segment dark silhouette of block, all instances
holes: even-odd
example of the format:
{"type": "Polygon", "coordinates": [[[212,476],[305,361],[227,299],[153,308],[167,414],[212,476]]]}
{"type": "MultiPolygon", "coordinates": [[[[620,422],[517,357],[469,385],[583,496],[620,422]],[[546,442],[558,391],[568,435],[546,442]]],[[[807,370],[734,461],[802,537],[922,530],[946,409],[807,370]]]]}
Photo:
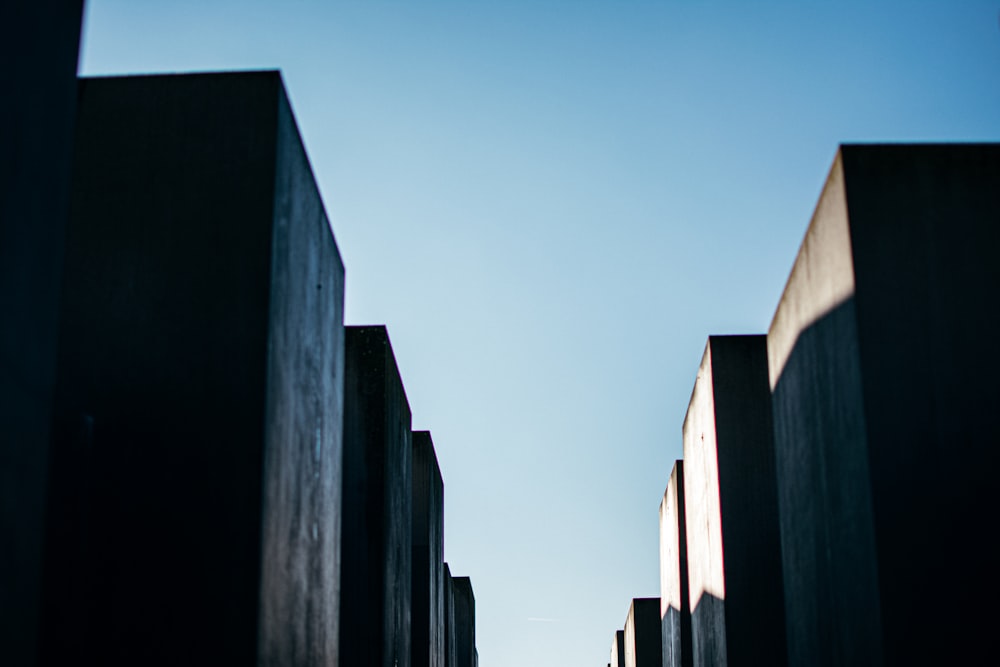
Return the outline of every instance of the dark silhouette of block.
{"type": "Polygon", "coordinates": [[[0,112],[0,350],[0,533],[0,641],[5,666],[36,665],[41,607],[45,509],[57,347],[59,291],[61,286],[65,226],[68,214],[76,91],[76,78],[83,0],[0,2],[0,90],[4,91],[0,112]]]}
{"type": "Polygon", "coordinates": [[[372,665],[386,667],[409,667],[411,657],[412,515],[413,490],[411,413],[386,329],[381,326],[351,327],[346,327],[342,571],[341,612],[341,663],[347,665],[372,665]]]}
{"type": "Polygon", "coordinates": [[[624,663],[626,667],[661,667],[662,649],[660,610],[660,598],[635,598],[631,602],[623,633],[624,637],[624,663]]]}
{"type": "Polygon", "coordinates": [[[475,600],[470,577],[452,577],[455,618],[455,630],[457,655],[456,667],[475,667],[476,661],[475,616],[475,600]]]}
{"type": "Polygon", "coordinates": [[[786,662],[780,542],[767,358],[766,336],[711,336],[708,341],[683,426],[684,458],[684,486],[688,571],[694,665],[758,664],[783,666],[786,662]]]}
{"type": "Polygon", "coordinates": [[[611,648],[610,657],[610,665],[616,667],[625,667],[624,630],[616,630],[611,648]]]}
{"type": "Polygon", "coordinates": [[[412,614],[412,667],[444,667],[445,655],[444,587],[443,536],[443,484],[430,432],[418,431],[412,433],[413,447],[413,501],[412,614]]]}
{"type": "Polygon", "coordinates": [[[454,588],[453,581],[448,564],[444,563],[443,569],[444,599],[444,641],[445,667],[455,667],[458,662],[455,609],[454,602],[454,588]]]}
{"type": "Polygon", "coordinates": [[[1000,424],[995,415],[1000,399],[1000,361],[993,350],[1000,317],[994,305],[1000,281],[1000,144],[978,145],[842,146],[837,155],[771,325],[768,336],[791,665],[845,665],[976,664],[992,652],[993,615],[980,611],[996,600],[997,584],[992,574],[1000,555],[989,533],[997,508],[994,479],[1000,456],[1000,424]]]}
{"type": "Polygon", "coordinates": [[[278,72],[82,79],[80,83],[71,206],[61,311],[42,646],[47,665],[326,664],[336,660],[344,347],[342,328],[344,269],[278,72]]]}
{"type": "Polygon", "coordinates": [[[661,623],[663,667],[690,667],[692,663],[692,642],[687,560],[686,524],[685,517],[683,461],[677,460],[672,471],[659,508],[660,532],[661,623]]]}

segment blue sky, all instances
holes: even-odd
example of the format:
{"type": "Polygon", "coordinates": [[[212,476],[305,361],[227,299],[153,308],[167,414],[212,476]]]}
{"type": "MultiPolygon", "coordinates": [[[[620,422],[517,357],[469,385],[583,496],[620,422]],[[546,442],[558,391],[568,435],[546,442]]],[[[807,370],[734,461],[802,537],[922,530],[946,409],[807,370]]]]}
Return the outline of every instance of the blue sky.
{"type": "Polygon", "coordinates": [[[1000,1],[883,2],[352,2],[292,0],[281,2],[88,0],[81,53],[81,74],[281,68],[347,271],[346,322],[387,323],[417,428],[432,430],[445,484],[445,554],[454,575],[471,575],[477,601],[477,636],[482,667],[603,665],[632,597],[659,595],[657,510],[673,461],[681,455],[681,424],[708,334],[765,333],[839,142],[1000,140],[1000,1]]]}

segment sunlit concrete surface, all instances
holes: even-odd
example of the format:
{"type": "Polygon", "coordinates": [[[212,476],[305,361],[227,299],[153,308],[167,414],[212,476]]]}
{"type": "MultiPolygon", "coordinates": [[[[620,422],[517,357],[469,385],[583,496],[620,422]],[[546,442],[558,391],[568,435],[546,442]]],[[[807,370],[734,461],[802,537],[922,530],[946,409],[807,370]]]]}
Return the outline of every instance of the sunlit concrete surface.
{"type": "Polygon", "coordinates": [[[344,347],[342,322],[344,269],[278,72],[82,79],[79,90],[70,221],[67,227],[65,281],[61,307],[42,658],[52,665],[325,664],[336,660],[344,347]]]}
{"type": "Polygon", "coordinates": [[[617,630],[614,636],[610,652],[610,665],[613,667],[625,667],[624,630],[617,630]]]}
{"type": "Polygon", "coordinates": [[[340,651],[342,664],[409,666],[411,657],[412,518],[413,487],[411,413],[387,332],[383,326],[346,327],[344,450],[342,588],[340,651]]]}
{"type": "Polygon", "coordinates": [[[711,336],[707,343],[683,427],[684,455],[684,486],[693,665],[785,664],[785,641],[780,546],[766,343],[765,335],[751,336],[711,336]]]}
{"type": "Polygon", "coordinates": [[[660,598],[635,598],[631,601],[623,632],[624,646],[624,667],[660,667],[662,659],[661,625],[659,613],[660,605],[660,598]]]}
{"type": "Polygon", "coordinates": [[[688,584],[686,522],[684,500],[684,462],[678,459],[672,469],[659,510],[660,578],[661,590],[660,605],[662,652],[663,667],[689,667],[692,663],[692,649],[690,603],[688,584]]]}
{"type": "Polygon", "coordinates": [[[4,102],[0,105],[0,323],[0,536],[0,642],[4,664],[14,667],[36,665],[41,607],[45,509],[57,342],[57,318],[62,272],[64,235],[69,206],[72,147],[76,97],[76,77],[83,0],[39,0],[35,2],[5,2],[0,5],[0,83],[4,102]]]}
{"type": "Polygon", "coordinates": [[[1000,425],[994,417],[1000,398],[1000,359],[992,352],[1000,318],[994,305],[1000,282],[1000,145],[843,145],[836,158],[768,334],[791,665],[973,664],[991,652],[992,616],[979,611],[997,597],[996,578],[990,576],[1000,558],[988,529],[998,508],[992,480],[999,459],[1000,425]]]}

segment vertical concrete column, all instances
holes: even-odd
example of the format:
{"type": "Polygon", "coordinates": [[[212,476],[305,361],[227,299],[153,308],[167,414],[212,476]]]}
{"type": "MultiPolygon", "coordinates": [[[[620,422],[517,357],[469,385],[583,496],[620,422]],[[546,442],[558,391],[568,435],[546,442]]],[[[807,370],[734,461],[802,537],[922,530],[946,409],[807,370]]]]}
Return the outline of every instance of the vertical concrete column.
{"type": "Polygon", "coordinates": [[[453,577],[453,584],[457,656],[456,667],[475,667],[476,646],[475,633],[475,600],[470,577],[453,577]]]}
{"type": "Polygon", "coordinates": [[[443,526],[443,484],[430,432],[418,431],[412,433],[413,445],[413,537],[411,614],[412,624],[412,667],[444,667],[445,653],[444,597],[443,526]]]}
{"type": "Polygon", "coordinates": [[[1000,400],[1000,357],[991,352],[999,319],[994,306],[1000,273],[996,257],[1000,239],[1000,145],[842,146],[837,154],[768,333],[790,655],[792,665],[967,664],[991,652],[992,617],[979,611],[983,602],[996,599],[1000,584],[984,573],[994,571],[1000,552],[983,531],[998,511],[994,474],[1000,463],[1000,423],[993,417],[1000,400]]]}
{"type": "Polygon", "coordinates": [[[610,665],[614,667],[625,667],[625,647],[624,643],[625,639],[623,630],[616,630],[612,644],[610,654],[610,665]]]}
{"type": "Polygon", "coordinates": [[[673,468],[659,510],[660,532],[660,556],[662,657],[663,667],[690,667],[692,663],[692,646],[690,604],[688,579],[686,523],[685,518],[683,461],[677,460],[673,468]]]}
{"type": "Polygon", "coordinates": [[[326,664],[337,660],[340,493],[344,361],[343,314],[344,269],[278,72],[84,79],[79,84],[74,169],[61,310],[46,557],[43,662],[56,665],[295,664],[326,664]]]}
{"type": "Polygon", "coordinates": [[[444,603],[444,643],[445,667],[455,667],[458,663],[455,608],[454,599],[454,585],[448,563],[444,563],[443,569],[444,603]]]}
{"type": "Polygon", "coordinates": [[[687,554],[694,665],[759,664],[784,665],[786,661],[780,543],[766,343],[765,336],[712,336],[708,340],[683,427],[687,554]]]}
{"type": "Polygon", "coordinates": [[[623,633],[624,653],[624,663],[626,667],[662,667],[662,648],[660,606],[660,598],[635,598],[631,602],[623,633]]]}
{"type": "Polygon", "coordinates": [[[6,665],[19,667],[36,664],[41,610],[45,506],[57,348],[59,295],[61,286],[65,228],[69,207],[77,65],[83,2],[79,0],[40,0],[33,2],[7,2],[0,4],[0,84],[4,102],[0,107],[0,357],[0,536],[0,640],[6,665]]]}
{"type": "Polygon", "coordinates": [[[413,495],[411,414],[386,329],[381,326],[346,327],[343,509],[344,513],[341,626],[341,663],[386,667],[409,667],[411,654],[412,524],[412,501],[413,495]]]}

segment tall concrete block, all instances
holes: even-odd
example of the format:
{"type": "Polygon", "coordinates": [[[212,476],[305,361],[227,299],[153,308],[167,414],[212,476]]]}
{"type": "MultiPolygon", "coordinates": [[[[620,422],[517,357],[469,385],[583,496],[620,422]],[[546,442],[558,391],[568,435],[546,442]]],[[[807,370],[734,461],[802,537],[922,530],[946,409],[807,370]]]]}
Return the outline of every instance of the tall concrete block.
{"type": "Polygon", "coordinates": [[[412,596],[412,667],[445,667],[445,620],[443,542],[443,483],[431,436],[426,430],[412,433],[413,447],[413,517],[412,596]]]}
{"type": "Polygon", "coordinates": [[[625,639],[623,630],[616,630],[612,644],[610,654],[610,665],[614,667],[625,667],[625,639]]]}
{"type": "Polygon", "coordinates": [[[444,643],[445,667],[455,667],[458,662],[455,609],[454,600],[454,584],[448,564],[444,563],[443,571],[444,599],[444,643]]]}
{"type": "Polygon", "coordinates": [[[766,337],[762,336],[712,336],[708,340],[683,426],[684,460],[683,467],[693,665],[757,664],[786,665],[785,626],[778,513],[768,373],[766,337]]]}
{"type": "Polygon", "coordinates": [[[73,133],[76,103],[76,76],[83,1],[79,0],[40,0],[33,2],[7,2],[0,4],[0,81],[4,102],[0,107],[0,320],[0,557],[0,638],[4,664],[14,667],[36,664],[41,609],[45,506],[57,348],[59,292],[61,284],[65,228],[69,207],[73,133]]]}
{"type": "Polygon", "coordinates": [[[998,508],[993,482],[1000,458],[1000,424],[993,415],[1000,400],[1000,358],[992,352],[1000,317],[993,305],[1000,282],[1000,145],[842,146],[836,157],[768,333],[788,623],[790,662],[794,665],[966,664],[991,651],[992,617],[979,610],[997,595],[994,571],[1000,555],[987,531],[998,508]]]}
{"type": "Polygon", "coordinates": [[[457,656],[456,667],[475,667],[476,655],[475,622],[475,600],[470,577],[453,577],[453,584],[457,656]]]}
{"type": "Polygon", "coordinates": [[[661,589],[660,606],[662,650],[663,667],[690,667],[692,663],[692,645],[690,603],[688,579],[686,524],[685,518],[683,461],[677,460],[672,471],[659,508],[660,534],[660,575],[661,589]]]}
{"type": "Polygon", "coordinates": [[[662,667],[662,648],[660,606],[660,598],[635,598],[631,602],[623,633],[624,642],[624,663],[626,667],[662,667]]]}
{"type": "Polygon", "coordinates": [[[43,655],[47,664],[326,664],[337,659],[340,496],[344,359],[342,324],[344,269],[278,72],[84,79],[80,82],[70,219],[67,231],[50,482],[43,655]]]}
{"type": "Polygon", "coordinates": [[[351,327],[346,327],[344,447],[341,655],[341,664],[386,667],[409,667],[411,657],[411,632],[413,453],[410,410],[385,326],[351,327]]]}

